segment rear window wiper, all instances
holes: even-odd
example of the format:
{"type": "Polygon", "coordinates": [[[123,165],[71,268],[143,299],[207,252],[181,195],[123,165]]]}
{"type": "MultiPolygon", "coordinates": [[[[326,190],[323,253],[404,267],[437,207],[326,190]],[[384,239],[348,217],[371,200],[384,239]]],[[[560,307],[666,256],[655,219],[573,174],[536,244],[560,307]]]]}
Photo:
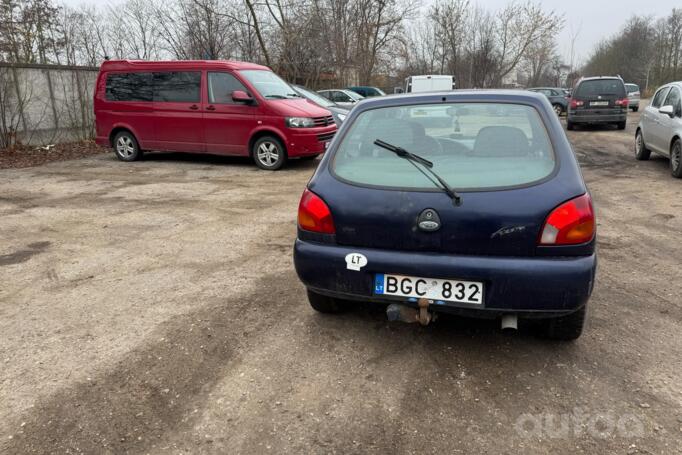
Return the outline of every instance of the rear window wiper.
{"type": "MultiPolygon", "coordinates": [[[[431,176],[437,180],[437,184],[431,178],[430,180],[444,191],[452,200],[454,205],[458,206],[461,205],[461,196],[441,177],[432,169],[434,164],[430,161],[420,156],[410,152],[400,147],[388,143],[378,139],[374,140],[374,145],[375,145],[390,151],[414,164],[417,163],[421,165],[431,176]]],[[[417,169],[421,170],[418,166],[417,169]]]]}

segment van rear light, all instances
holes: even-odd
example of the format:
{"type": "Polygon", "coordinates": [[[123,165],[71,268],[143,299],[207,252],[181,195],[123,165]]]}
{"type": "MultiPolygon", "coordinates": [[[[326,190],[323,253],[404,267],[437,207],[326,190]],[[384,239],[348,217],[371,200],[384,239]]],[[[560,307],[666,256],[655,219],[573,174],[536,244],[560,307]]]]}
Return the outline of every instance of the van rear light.
{"type": "Polygon", "coordinates": [[[330,210],[326,203],[318,196],[314,193],[306,189],[303,194],[300,201],[298,213],[298,224],[301,229],[308,231],[326,234],[335,234],[335,228],[330,210]]]}
{"type": "Polygon", "coordinates": [[[584,102],[579,100],[573,99],[571,99],[570,106],[573,110],[574,109],[578,107],[582,107],[584,104],[584,102]]]}
{"type": "Polygon", "coordinates": [[[552,211],[548,217],[543,228],[540,239],[540,245],[575,245],[589,242],[595,237],[595,220],[591,197],[587,193],[564,203],[552,211]]]}
{"type": "Polygon", "coordinates": [[[627,107],[628,107],[629,103],[629,99],[627,98],[623,98],[625,99],[616,100],[615,104],[618,106],[627,107]]]}

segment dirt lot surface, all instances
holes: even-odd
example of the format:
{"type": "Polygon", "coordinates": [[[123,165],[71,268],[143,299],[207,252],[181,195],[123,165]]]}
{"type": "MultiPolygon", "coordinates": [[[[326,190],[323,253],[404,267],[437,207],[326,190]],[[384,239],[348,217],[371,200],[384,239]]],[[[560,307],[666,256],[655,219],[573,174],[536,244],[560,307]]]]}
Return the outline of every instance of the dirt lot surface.
{"type": "Polygon", "coordinates": [[[77,159],[89,156],[100,154],[107,150],[101,148],[91,141],[85,141],[83,142],[78,142],[50,145],[38,147],[20,146],[14,149],[0,149],[0,169],[17,168],[23,168],[41,165],[51,162],[77,159]]]}
{"type": "Polygon", "coordinates": [[[243,161],[180,155],[157,155],[139,163],[121,164],[110,154],[26,169],[0,170],[0,453],[105,453],[116,454],[245,453],[463,453],[682,454],[682,183],[670,176],[666,159],[636,162],[631,151],[637,114],[632,114],[627,131],[590,129],[569,134],[598,207],[600,266],[596,289],[590,304],[590,326],[575,344],[550,343],[527,333],[503,335],[494,323],[444,317],[428,328],[386,322],[384,314],[363,308],[337,317],[313,313],[292,267],[297,202],[316,162],[295,163],[283,172],[266,173],[243,161]]]}

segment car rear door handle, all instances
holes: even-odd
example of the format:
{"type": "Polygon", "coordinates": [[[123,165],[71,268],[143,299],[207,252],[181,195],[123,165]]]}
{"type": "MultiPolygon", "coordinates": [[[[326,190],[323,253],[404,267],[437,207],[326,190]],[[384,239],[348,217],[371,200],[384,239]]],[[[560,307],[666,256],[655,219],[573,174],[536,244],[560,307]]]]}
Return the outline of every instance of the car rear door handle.
{"type": "Polygon", "coordinates": [[[189,109],[194,110],[198,110],[198,106],[197,105],[193,105],[189,107],[189,109]]]}
{"type": "Polygon", "coordinates": [[[211,105],[212,106],[209,106],[205,109],[209,111],[214,111],[215,109],[215,107],[211,105]]]}

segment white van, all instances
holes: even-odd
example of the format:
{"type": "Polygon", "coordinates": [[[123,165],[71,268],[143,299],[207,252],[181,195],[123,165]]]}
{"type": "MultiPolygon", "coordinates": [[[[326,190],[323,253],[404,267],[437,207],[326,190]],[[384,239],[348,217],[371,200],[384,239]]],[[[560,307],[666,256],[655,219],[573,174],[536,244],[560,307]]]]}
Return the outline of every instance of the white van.
{"type": "Polygon", "coordinates": [[[418,93],[425,92],[448,91],[456,89],[456,84],[454,76],[448,75],[419,75],[417,76],[411,76],[406,78],[405,83],[405,93],[418,93]]]}

